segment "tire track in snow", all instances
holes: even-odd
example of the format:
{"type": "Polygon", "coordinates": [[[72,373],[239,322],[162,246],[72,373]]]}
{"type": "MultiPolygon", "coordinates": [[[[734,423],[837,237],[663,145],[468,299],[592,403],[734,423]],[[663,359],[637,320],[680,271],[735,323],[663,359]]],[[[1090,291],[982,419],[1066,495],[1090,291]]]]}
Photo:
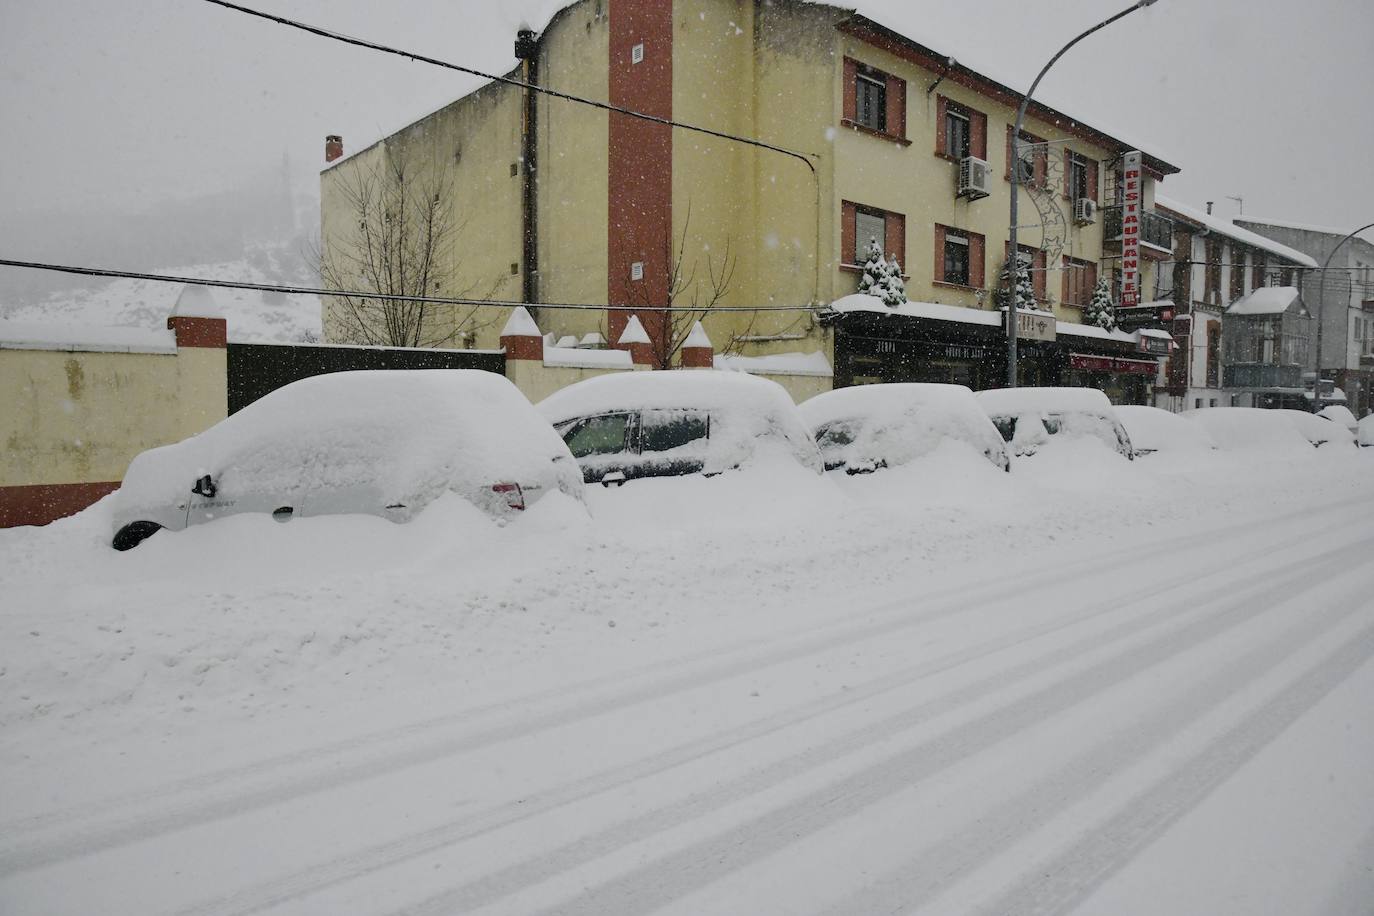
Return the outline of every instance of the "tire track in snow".
{"type": "Polygon", "coordinates": [[[1132,798],[1125,808],[1099,828],[1088,833],[1052,861],[1036,868],[1036,873],[1004,893],[997,902],[980,908],[981,913],[1000,916],[1031,916],[1035,914],[1067,914],[1111,876],[1320,701],[1374,657],[1374,624],[1370,624],[1290,685],[1288,689],[1248,715],[1164,779],[1132,798]]]}
{"type": "MultiPolygon", "coordinates": [[[[911,667],[704,739],[687,742],[631,764],[615,767],[585,778],[424,831],[359,850],[276,879],[254,888],[235,891],[178,911],[179,916],[225,916],[255,912],[285,903],[331,886],[533,818],[544,813],[706,758],[710,755],[819,718],[983,658],[1104,616],[1166,597],[1170,593],[1222,575],[1230,578],[1243,563],[1233,566],[1218,564],[1195,580],[1162,587],[1152,583],[1115,600],[1107,612],[1096,599],[1078,605],[1071,613],[911,667]]],[[[1186,605],[1179,604],[1171,611],[1129,619],[1108,631],[1093,635],[1024,663],[999,676],[998,685],[1010,676],[1028,676],[1042,671],[1046,665],[1070,660],[1088,651],[1154,627],[1173,616],[1186,613],[1186,605]]]]}
{"type": "MultiPolygon", "coordinates": [[[[855,811],[923,781],[1030,728],[1051,715],[1068,710],[1201,643],[1238,628],[1252,618],[1257,599],[1274,606],[1293,599],[1316,587],[1310,578],[1337,569],[1374,547],[1374,539],[1367,539],[1313,562],[1306,557],[1280,565],[1239,591],[1231,581],[1195,597],[1200,601],[1221,603],[1218,610],[1112,656],[894,754],[723,833],[692,844],[544,911],[548,914],[646,913],[850,816],[855,811]]],[[[575,841],[400,910],[410,916],[467,912],[639,842],[862,749],[1016,684],[1017,680],[1043,670],[1046,658],[899,713],[666,807],[609,826],[575,841]]],[[[1067,664],[1084,650],[1079,647],[1059,660],[1067,664]]]]}
{"type": "MultiPolygon", "coordinates": [[[[0,878],[274,805],[655,700],[717,681],[919,627],[958,613],[971,605],[1012,599],[1029,589],[1055,584],[1076,573],[1099,575],[1117,559],[1139,562],[1177,550],[1171,538],[1151,547],[1125,548],[1045,571],[1005,574],[974,587],[952,586],[925,597],[931,609],[912,615],[909,600],[884,603],[873,610],[881,619],[824,625],[784,645],[759,641],[725,653],[742,652],[739,658],[720,660],[721,650],[697,652],[684,663],[663,662],[631,669],[652,679],[639,691],[624,691],[625,673],[602,676],[582,684],[535,693],[536,703],[552,698],[553,708],[519,715],[529,698],[488,706],[277,758],[196,777],[135,795],[0,826],[0,878]],[[472,717],[514,711],[515,718],[465,734],[429,739],[430,733],[472,721],[472,717]],[[406,738],[420,738],[420,745],[396,750],[393,744],[406,738]],[[267,784],[242,788],[232,783],[265,778],[267,784]],[[278,769],[300,765],[305,771],[281,776],[278,769]],[[43,830],[61,829],[57,837],[42,837],[43,830]],[[665,667],[689,669],[662,676],[665,667]],[[339,761],[339,755],[358,755],[361,759],[339,761]],[[606,685],[614,688],[609,695],[595,692],[606,685]]],[[[1315,518],[1329,526],[1332,509],[1345,514],[1374,503],[1370,498],[1301,509],[1275,519],[1293,521],[1315,518]]],[[[1256,523],[1252,519],[1208,532],[1209,538],[1252,532],[1256,523]]]]}
{"type": "Polygon", "coordinates": [[[925,852],[883,875],[867,889],[824,910],[824,916],[844,916],[855,913],[895,913],[924,905],[974,869],[1038,829],[1046,818],[1081,801],[1146,754],[1177,736],[1227,700],[1234,697],[1273,668],[1328,633],[1361,609],[1358,598],[1364,586],[1342,595],[1331,611],[1314,619],[1303,618],[1260,647],[1230,663],[1148,715],[1103,738],[1098,744],[988,811],[981,813],[968,827],[941,838],[925,852]]]}

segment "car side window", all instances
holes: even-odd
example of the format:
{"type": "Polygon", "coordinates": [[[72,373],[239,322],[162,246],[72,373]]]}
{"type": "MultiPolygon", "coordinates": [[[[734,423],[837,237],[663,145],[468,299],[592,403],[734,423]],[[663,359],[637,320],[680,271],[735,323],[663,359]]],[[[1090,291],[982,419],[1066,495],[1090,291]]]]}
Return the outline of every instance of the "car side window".
{"type": "Polygon", "coordinates": [[[1051,414],[1041,418],[1047,433],[1051,435],[1055,435],[1059,433],[1061,426],[1061,419],[1059,415],[1051,414]]]}
{"type": "Polygon", "coordinates": [[[631,418],[628,412],[590,417],[568,426],[563,432],[564,440],[573,456],[578,459],[594,455],[618,454],[625,451],[631,418]]]}
{"type": "Polygon", "coordinates": [[[1013,416],[992,417],[994,424],[1005,442],[1012,442],[1014,438],[1017,424],[1017,418],[1013,416]]]}
{"type": "Polygon", "coordinates": [[[643,413],[641,421],[640,446],[641,453],[664,452],[683,447],[708,437],[708,416],[692,411],[668,410],[648,410],[643,413]]]}

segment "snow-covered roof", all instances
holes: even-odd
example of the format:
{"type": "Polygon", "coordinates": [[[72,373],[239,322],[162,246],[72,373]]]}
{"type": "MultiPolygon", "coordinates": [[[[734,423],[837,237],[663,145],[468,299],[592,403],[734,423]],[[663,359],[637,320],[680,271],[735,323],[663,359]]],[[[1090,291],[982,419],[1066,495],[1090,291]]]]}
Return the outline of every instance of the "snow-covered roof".
{"type": "Polygon", "coordinates": [[[1169,210],[1190,221],[1203,226],[1212,231],[1247,245],[1264,250],[1302,266],[1314,268],[1318,266],[1312,258],[1303,253],[1218,217],[1210,215],[1157,193],[1155,199],[1156,206],[1169,210]]]}
{"type": "Polygon", "coordinates": [[[199,284],[188,284],[181,291],[172,310],[171,315],[181,317],[194,317],[223,319],[225,314],[209,288],[199,284]]]}
{"type": "Polygon", "coordinates": [[[689,334],[682,344],[683,348],[696,348],[713,349],[713,345],[701,322],[697,320],[694,324],[689,334]]]}
{"type": "Polygon", "coordinates": [[[545,346],[543,359],[544,365],[551,367],[629,369],[634,366],[629,351],[616,349],[593,349],[581,347],[555,347],[545,346]]]}
{"type": "Polygon", "coordinates": [[[855,293],[841,298],[830,305],[830,310],[837,313],[870,312],[907,317],[922,318],[994,326],[1001,326],[1003,322],[1000,312],[933,303],[911,301],[894,306],[884,305],[881,299],[871,295],[855,293]]]}
{"type": "Polygon", "coordinates": [[[579,342],[577,346],[586,347],[599,347],[605,345],[605,339],[598,331],[592,331],[584,335],[579,342]]]}
{"type": "Polygon", "coordinates": [[[1149,337],[1173,341],[1173,337],[1169,332],[1157,329],[1143,328],[1134,332],[1141,337],[1149,337]]]}
{"type": "Polygon", "coordinates": [[[631,315],[617,342],[619,345],[638,344],[647,344],[652,342],[637,315],[631,315]]]}
{"type": "Polygon", "coordinates": [[[1347,231],[1335,228],[1303,223],[1294,221],[1252,217],[1248,218],[1236,217],[1234,221],[1252,224],[1259,224],[1281,228],[1328,234],[1338,237],[1346,236],[1347,231]]]}
{"type": "Polygon", "coordinates": [[[1122,343],[1133,344],[1137,342],[1137,338],[1133,334],[1125,332],[1119,329],[1107,330],[1097,326],[1074,322],[1056,321],[1056,334],[1093,338],[1101,340],[1109,340],[1122,343]]]}
{"type": "Polygon", "coordinates": [[[171,330],[135,327],[107,327],[41,322],[0,320],[0,349],[12,349],[173,354],[177,351],[174,334],[171,330]]]}
{"type": "Polygon", "coordinates": [[[578,338],[574,335],[566,335],[556,341],[555,347],[560,348],[575,348],[578,344],[578,338]]]}
{"type": "Polygon", "coordinates": [[[744,356],[717,354],[714,358],[714,366],[718,369],[750,373],[826,377],[833,377],[833,369],[823,353],[817,351],[808,353],[795,352],[756,356],[744,356]]]}
{"type": "Polygon", "coordinates": [[[500,333],[499,337],[538,337],[542,336],[535,321],[525,307],[520,306],[513,309],[507,322],[500,333]]]}
{"type": "Polygon", "coordinates": [[[1231,315],[1258,315],[1277,314],[1286,312],[1299,297],[1299,290],[1295,287],[1260,287],[1233,303],[1225,312],[1231,315]]]}

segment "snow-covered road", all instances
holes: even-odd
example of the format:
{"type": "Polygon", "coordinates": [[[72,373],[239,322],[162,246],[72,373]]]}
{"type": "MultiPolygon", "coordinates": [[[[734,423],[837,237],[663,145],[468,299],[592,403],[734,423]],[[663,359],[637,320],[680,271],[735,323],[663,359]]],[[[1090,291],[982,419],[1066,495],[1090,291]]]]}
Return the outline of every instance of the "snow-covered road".
{"type": "MultiPolygon", "coordinates": [[[[9,913],[814,914],[927,913],[1353,914],[1374,912],[1374,562],[1374,455],[1313,465],[1255,470],[1111,466],[1080,501],[1044,470],[1027,482],[980,476],[969,488],[1020,486],[997,497],[1021,511],[937,525],[939,498],[923,496],[922,517],[872,534],[864,552],[845,552],[893,495],[853,490],[829,507],[824,530],[765,540],[752,528],[715,532],[719,554],[693,553],[693,571],[655,601],[627,566],[661,582],[685,542],[645,541],[635,563],[594,560],[598,585],[552,590],[542,606],[513,588],[508,599],[540,619],[513,629],[468,616],[462,678],[391,632],[388,660],[354,693],[327,657],[313,658],[299,631],[241,640],[295,642],[308,663],[269,705],[239,683],[210,693],[203,674],[176,701],[202,707],[178,724],[135,684],[121,704],[61,684],[104,661],[108,643],[66,642],[65,673],[49,682],[11,650],[4,658],[6,690],[47,690],[57,714],[6,714],[4,813],[0,812],[0,908],[9,913]],[[1192,506],[1124,531],[1109,506],[1140,518],[1168,484],[1192,506]],[[558,596],[578,595],[586,614],[557,618],[558,596]],[[757,546],[744,574],[739,549],[757,546]]],[[[304,592],[286,578],[204,582],[180,591],[186,626],[210,632],[249,599],[276,616],[333,601],[341,611],[390,596],[412,617],[458,607],[479,586],[412,572],[407,578],[304,592]]],[[[5,616],[7,638],[65,613],[40,600],[67,601],[83,628],[102,607],[127,628],[139,615],[132,586],[105,584],[104,604],[45,577],[37,548],[12,586],[26,610],[5,616]]],[[[603,519],[580,536],[623,561],[633,525],[594,497],[603,519]]],[[[546,556],[554,580],[569,583],[586,556],[546,556]]],[[[529,536],[566,542],[566,518],[529,536]]],[[[153,583],[154,605],[177,597],[173,585],[153,583]]],[[[174,617],[153,608],[157,631],[174,617]]]]}

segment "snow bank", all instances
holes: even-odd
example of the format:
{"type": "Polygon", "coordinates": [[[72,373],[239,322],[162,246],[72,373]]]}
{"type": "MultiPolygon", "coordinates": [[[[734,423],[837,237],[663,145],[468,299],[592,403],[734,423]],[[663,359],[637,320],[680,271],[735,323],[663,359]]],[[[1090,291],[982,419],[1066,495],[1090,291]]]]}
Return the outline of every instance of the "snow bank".
{"type": "Polygon", "coordinates": [[[824,377],[833,377],[833,369],[823,353],[816,351],[808,353],[792,352],[748,357],[729,354],[717,354],[714,358],[714,368],[722,370],[753,373],[824,377]]]}
{"type": "Polygon", "coordinates": [[[629,350],[603,349],[591,349],[580,346],[570,347],[546,345],[544,349],[544,364],[549,367],[622,369],[629,370],[634,366],[629,350]]]}
{"type": "Polygon", "coordinates": [[[817,439],[827,468],[866,469],[882,463],[893,468],[934,452],[946,439],[965,443],[999,469],[1010,466],[1004,441],[967,387],[941,384],[887,384],[845,388],[819,394],[800,405],[801,415],[817,439]]]}
{"type": "Polygon", "coordinates": [[[113,529],[132,521],[151,520],[175,531],[186,526],[189,491],[196,478],[211,474],[218,491],[216,512],[270,512],[279,505],[292,505],[300,516],[362,510],[358,506],[393,507],[386,516],[402,522],[447,490],[471,500],[489,500],[492,484],[511,481],[581,493],[580,478],[565,446],[510,382],[495,374],[473,370],[345,371],[304,379],[277,390],[205,431],[180,443],[147,451],[134,458],[113,504],[113,529]]]}
{"type": "Polygon", "coordinates": [[[1114,411],[1126,429],[1137,456],[1159,452],[1172,454],[1206,452],[1216,449],[1204,427],[1195,423],[1191,423],[1181,415],[1150,406],[1115,406],[1114,411]]]}
{"type": "Polygon", "coordinates": [[[779,448],[806,467],[820,471],[820,456],[788,393],[777,383],[746,374],[716,370],[634,372],[590,378],[554,393],[539,404],[537,409],[554,425],[577,418],[617,411],[646,409],[706,411],[710,416],[710,457],[707,470],[727,469],[754,461],[762,450],[779,448]]]}
{"type": "Polygon", "coordinates": [[[0,349],[16,349],[173,354],[177,351],[174,333],[164,328],[104,327],[53,322],[0,320],[0,349]]]}
{"type": "Polygon", "coordinates": [[[1218,448],[1228,451],[1247,451],[1264,453],[1270,455],[1295,454],[1303,455],[1310,454],[1311,444],[1294,423],[1279,411],[1255,408],[1229,407],[1216,407],[1184,411],[1180,416],[1201,426],[1218,448]]]}
{"type": "Polygon", "coordinates": [[[1358,444],[1362,446],[1374,446],[1374,414],[1370,414],[1358,422],[1358,444]]]}

